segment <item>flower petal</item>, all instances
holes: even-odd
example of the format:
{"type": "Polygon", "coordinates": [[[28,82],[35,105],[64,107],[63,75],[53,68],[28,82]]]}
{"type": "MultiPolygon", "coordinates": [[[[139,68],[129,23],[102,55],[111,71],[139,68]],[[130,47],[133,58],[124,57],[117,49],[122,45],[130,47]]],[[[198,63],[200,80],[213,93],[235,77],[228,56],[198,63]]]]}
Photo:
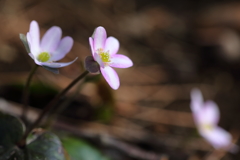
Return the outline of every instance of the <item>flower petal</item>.
{"type": "Polygon", "coordinates": [[[31,39],[30,34],[31,33],[27,32],[26,36],[27,38],[27,40],[30,46],[31,43],[31,39]]]}
{"type": "Polygon", "coordinates": [[[213,130],[205,132],[201,132],[201,134],[208,142],[212,144],[215,149],[218,149],[223,148],[227,149],[232,143],[231,144],[232,137],[227,131],[219,127],[215,127],[213,130]]]}
{"type": "Polygon", "coordinates": [[[219,121],[220,114],[219,109],[216,103],[212,101],[208,101],[205,103],[204,104],[203,108],[199,109],[197,112],[193,112],[193,116],[197,126],[202,126],[207,125],[216,126],[219,121]]]}
{"type": "Polygon", "coordinates": [[[93,47],[95,51],[98,49],[102,48],[103,50],[103,46],[104,47],[107,35],[106,36],[106,31],[103,27],[99,26],[101,27],[97,27],[94,32],[93,35],[93,42],[94,46],[93,44],[94,47],[93,47]]]}
{"type": "Polygon", "coordinates": [[[26,35],[28,43],[30,51],[31,52],[32,52],[31,49],[32,51],[31,47],[32,45],[31,44],[32,40],[29,32],[28,31],[26,35]]]}
{"type": "Polygon", "coordinates": [[[30,49],[33,55],[35,55],[39,52],[40,48],[39,49],[40,45],[40,36],[38,23],[36,21],[32,21],[30,24],[29,34],[28,32],[27,37],[27,39],[30,44],[30,49]]]}
{"type": "Polygon", "coordinates": [[[64,63],[58,62],[60,63],[55,62],[57,63],[44,62],[40,62],[35,59],[35,63],[42,66],[42,65],[52,68],[59,68],[67,66],[71,64],[77,60],[79,58],[75,58],[74,60],[70,62],[64,63]]]}
{"type": "Polygon", "coordinates": [[[119,42],[116,38],[112,37],[108,37],[105,44],[104,49],[104,51],[108,51],[110,55],[113,55],[117,53],[119,49],[119,42]]]}
{"type": "Polygon", "coordinates": [[[29,56],[34,60],[34,56],[30,53],[29,52],[29,56]]]}
{"type": "Polygon", "coordinates": [[[64,37],[60,42],[58,46],[54,52],[53,51],[51,59],[52,61],[56,61],[60,60],[65,57],[65,56],[71,49],[73,45],[73,39],[71,37],[67,36],[68,37],[64,37]]]}
{"type": "Polygon", "coordinates": [[[205,102],[203,111],[202,118],[204,121],[204,123],[211,124],[217,124],[219,120],[220,114],[219,108],[218,107],[216,103],[212,101],[209,101],[205,102]]]}
{"type": "Polygon", "coordinates": [[[203,106],[203,99],[202,94],[200,90],[196,88],[195,88],[191,90],[191,102],[190,107],[193,113],[195,113],[200,110],[203,106]]]}
{"type": "Polygon", "coordinates": [[[92,37],[89,37],[89,42],[92,54],[94,57],[94,50],[93,45],[93,41],[92,37]]]}
{"type": "Polygon", "coordinates": [[[100,69],[102,74],[105,79],[112,89],[113,88],[115,90],[119,88],[120,85],[119,78],[115,70],[108,66],[104,67],[105,68],[100,67],[100,69]]]}
{"type": "Polygon", "coordinates": [[[104,64],[100,56],[96,53],[95,52],[93,57],[96,62],[99,62],[97,63],[101,66],[100,67],[104,68],[104,64]]]}
{"type": "Polygon", "coordinates": [[[41,41],[41,51],[44,52],[53,52],[57,47],[61,38],[62,32],[60,27],[54,26],[49,29],[48,30],[44,35],[41,41]]]}
{"type": "Polygon", "coordinates": [[[111,57],[111,61],[110,65],[111,67],[122,68],[127,68],[132,66],[133,64],[133,63],[127,56],[119,54],[116,54],[111,57]]]}

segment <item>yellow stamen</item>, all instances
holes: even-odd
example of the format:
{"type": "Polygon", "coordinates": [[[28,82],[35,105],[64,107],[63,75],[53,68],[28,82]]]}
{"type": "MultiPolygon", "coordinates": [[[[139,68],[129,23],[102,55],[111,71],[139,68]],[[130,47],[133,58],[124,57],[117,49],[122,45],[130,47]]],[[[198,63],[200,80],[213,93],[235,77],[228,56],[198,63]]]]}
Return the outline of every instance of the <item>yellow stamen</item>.
{"type": "Polygon", "coordinates": [[[202,127],[206,130],[212,130],[213,129],[213,125],[209,124],[203,124],[202,127]]]}
{"type": "Polygon", "coordinates": [[[39,60],[37,61],[43,62],[47,62],[50,58],[50,54],[47,52],[43,52],[39,54],[37,58],[39,60]]]}
{"type": "Polygon", "coordinates": [[[104,52],[102,48],[97,50],[99,55],[100,55],[101,60],[106,63],[106,62],[110,62],[110,56],[108,51],[106,52],[104,52]]]}

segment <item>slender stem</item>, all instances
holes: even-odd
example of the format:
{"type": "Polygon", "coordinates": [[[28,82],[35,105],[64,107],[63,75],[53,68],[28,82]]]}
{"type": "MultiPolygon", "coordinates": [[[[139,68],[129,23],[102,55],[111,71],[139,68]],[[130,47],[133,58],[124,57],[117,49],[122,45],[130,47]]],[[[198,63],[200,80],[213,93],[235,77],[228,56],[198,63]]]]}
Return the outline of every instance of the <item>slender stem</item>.
{"type": "Polygon", "coordinates": [[[23,108],[21,117],[24,122],[25,122],[27,118],[26,117],[28,109],[28,105],[29,91],[30,81],[31,83],[32,78],[38,67],[38,65],[36,65],[32,68],[31,72],[30,72],[25,85],[24,88],[23,92],[22,99],[23,108]]]}
{"type": "Polygon", "coordinates": [[[21,146],[25,146],[26,142],[26,139],[28,135],[31,131],[33,129],[37,126],[38,126],[41,121],[46,114],[48,112],[53,108],[61,97],[66,94],[69,90],[70,89],[80,80],[86,76],[89,72],[87,71],[85,71],[73,81],[63,90],[58,94],[56,95],[54,99],[47,104],[41,113],[38,118],[28,129],[25,133],[22,140],[20,141],[19,145],[21,146]]]}
{"type": "Polygon", "coordinates": [[[83,83],[84,85],[84,81],[81,81],[81,82],[77,87],[74,93],[67,99],[61,103],[58,107],[59,108],[53,109],[49,112],[47,121],[46,122],[48,123],[45,123],[47,127],[53,126],[52,125],[58,114],[64,110],[74,99],[77,95],[82,87],[84,86],[83,83]]]}

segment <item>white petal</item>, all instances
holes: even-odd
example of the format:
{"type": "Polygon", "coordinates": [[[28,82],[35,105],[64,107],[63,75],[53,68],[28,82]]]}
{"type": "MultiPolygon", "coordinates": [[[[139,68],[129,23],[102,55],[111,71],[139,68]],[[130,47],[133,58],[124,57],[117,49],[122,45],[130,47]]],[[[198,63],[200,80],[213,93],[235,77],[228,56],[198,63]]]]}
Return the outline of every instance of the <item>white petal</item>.
{"type": "Polygon", "coordinates": [[[232,137],[228,132],[223,129],[219,127],[215,127],[212,131],[202,131],[201,134],[210,144],[212,144],[215,149],[226,148],[228,148],[231,144],[232,137]]]}
{"type": "Polygon", "coordinates": [[[116,38],[112,37],[108,37],[105,44],[104,49],[105,52],[108,51],[110,55],[113,55],[117,53],[119,49],[119,42],[116,38]]]}
{"type": "Polygon", "coordinates": [[[93,41],[92,37],[89,37],[89,42],[92,54],[94,57],[95,52],[94,54],[93,41]]]}
{"type": "Polygon", "coordinates": [[[133,64],[133,63],[127,56],[119,54],[116,54],[111,57],[111,61],[110,65],[111,67],[122,68],[128,68],[132,66],[133,64]]]}
{"type": "Polygon", "coordinates": [[[217,124],[219,120],[220,114],[219,109],[216,103],[212,101],[208,101],[204,103],[203,114],[201,116],[204,122],[204,123],[213,124],[217,124]]]}
{"type": "Polygon", "coordinates": [[[54,51],[57,47],[60,41],[62,34],[61,28],[56,26],[54,26],[49,29],[48,30],[44,35],[41,41],[41,51],[44,52],[54,52],[54,51]]]}
{"type": "Polygon", "coordinates": [[[56,61],[60,60],[65,57],[65,56],[71,49],[73,45],[73,39],[71,37],[67,36],[68,37],[64,37],[60,42],[58,46],[54,52],[53,51],[51,59],[52,61],[56,61]]]}
{"type": "Polygon", "coordinates": [[[32,21],[30,24],[29,34],[28,32],[27,37],[28,41],[30,44],[30,49],[33,55],[35,55],[39,52],[40,48],[39,49],[40,45],[40,36],[38,23],[36,21],[32,21]]]}
{"type": "Polygon", "coordinates": [[[95,51],[101,48],[103,49],[103,47],[104,47],[107,35],[106,36],[106,31],[103,27],[99,26],[101,27],[97,27],[94,32],[93,37],[93,43],[94,49],[95,51]]]}
{"type": "Polygon", "coordinates": [[[200,90],[196,88],[195,88],[191,90],[191,102],[190,106],[193,113],[195,113],[200,110],[203,106],[203,98],[200,90]]]}
{"type": "Polygon", "coordinates": [[[99,62],[97,63],[101,66],[100,67],[104,68],[104,64],[100,56],[96,53],[95,52],[93,57],[96,62],[99,62]]]}
{"type": "Polygon", "coordinates": [[[55,62],[57,63],[54,62],[50,63],[51,62],[40,62],[35,59],[35,63],[42,66],[42,65],[52,68],[59,68],[67,66],[75,62],[78,58],[75,58],[74,60],[70,62],[64,63],[58,62],[60,63],[55,62]]]}
{"type": "Polygon", "coordinates": [[[112,89],[113,88],[115,90],[119,88],[120,85],[119,78],[115,70],[108,66],[104,67],[105,68],[100,67],[100,69],[102,74],[105,79],[112,89]]]}

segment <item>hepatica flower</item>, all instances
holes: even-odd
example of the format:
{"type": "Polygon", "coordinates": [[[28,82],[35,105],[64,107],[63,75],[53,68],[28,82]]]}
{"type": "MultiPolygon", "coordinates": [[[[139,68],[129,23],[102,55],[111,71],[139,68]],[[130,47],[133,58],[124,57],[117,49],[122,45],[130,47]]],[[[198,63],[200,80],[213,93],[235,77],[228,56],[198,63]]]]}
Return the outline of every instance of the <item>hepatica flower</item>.
{"type": "Polygon", "coordinates": [[[228,132],[217,125],[219,121],[220,114],[219,109],[216,103],[212,101],[208,101],[204,102],[203,99],[201,92],[197,89],[193,89],[191,92],[191,104],[190,106],[193,113],[194,120],[200,134],[203,137],[216,149],[223,149],[231,151],[237,150],[237,146],[233,144],[232,143],[232,137],[228,132]]]}
{"type": "Polygon", "coordinates": [[[71,49],[73,45],[73,40],[71,37],[67,36],[62,39],[61,40],[62,33],[61,28],[56,26],[51,27],[43,36],[41,40],[40,39],[40,35],[38,23],[36,21],[32,21],[30,25],[30,29],[28,33],[27,34],[27,40],[30,52],[29,55],[35,62],[37,64],[41,66],[45,66],[51,68],[59,68],[67,66],[73,63],[77,58],[74,60],[70,62],[64,63],[60,63],[54,62],[60,60],[65,57],[65,56],[71,49]]]}
{"type": "Polygon", "coordinates": [[[128,57],[124,55],[118,54],[117,53],[119,49],[119,42],[116,38],[112,37],[107,37],[106,30],[102,27],[97,27],[94,32],[92,37],[89,38],[89,41],[93,57],[95,61],[97,61],[100,67],[100,71],[110,86],[114,89],[118,89],[120,85],[119,78],[116,72],[112,67],[119,68],[126,68],[130,67],[134,64],[133,63],[128,57]]]}

